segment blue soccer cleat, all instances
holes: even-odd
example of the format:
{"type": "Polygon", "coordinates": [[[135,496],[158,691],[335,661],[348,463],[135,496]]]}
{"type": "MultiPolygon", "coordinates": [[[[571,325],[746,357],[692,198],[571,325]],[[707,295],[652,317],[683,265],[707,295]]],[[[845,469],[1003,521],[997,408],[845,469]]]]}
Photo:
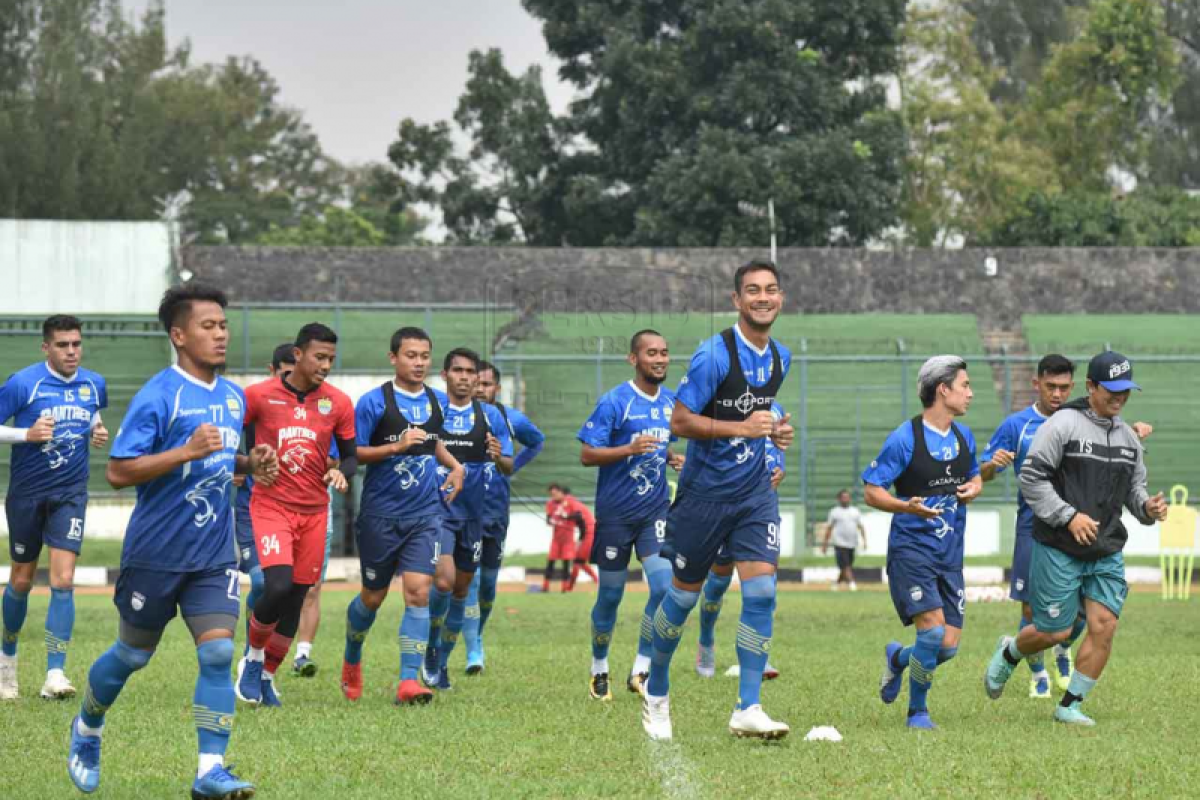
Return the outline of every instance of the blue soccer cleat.
{"type": "Polygon", "coordinates": [[[1049,676],[1043,672],[1031,679],[1030,690],[1029,697],[1039,699],[1048,699],[1052,698],[1049,676]]]}
{"type": "Polygon", "coordinates": [[[252,784],[239,778],[223,765],[216,765],[202,777],[196,779],[193,784],[191,794],[192,800],[245,800],[254,796],[255,790],[252,784]]]}
{"type": "Polygon", "coordinates": [[[1058,722],[1066,724],[1087,727],[1095,726],[1095,721],[1081,712],[1079,708],[1079,703],[1077,700],[1068,707],[1057,706],[1054,715],[1054,719],[1058,722]]]}
{"type": "Polygon", "coordinates": [[[235,684],[235,691],[239,700],[256,705],[262,703],[263,662],[243,658],[238,664],[238,678],[235,684]]]}
{"type": "Polygon", "coordinates": [[[452,685],[449,676],[449,672],[447,667],[443,666],[439,670],[436,683],[432,688],[436,688],[440,691],[446,691],[451,689],[452,685]]]}
{"type": "Polygon", "coordinates": [[[260,687],[261,705],[265,707],[282,707],[282,702],[274,686],[273,678],[263,677],[260,687]]]}
{"type": "Polygon", "coordinates": [[[881,700],[886,704],[891,704],[896,700],[903,686],[904,664],[897,671],[893,665],[894,656],[904,648],[899,642],[892,642],[885,646],[885,667],[881,678],[880,693],[881,700]]]}
{"type": "Polygon", "coordinates": [[[986,670],[984,678],[985,690],[989,698],[994,700],[999,698],[1003,693],[1006,684],[1014,669],[1014,665],[1010,664],[1005,657],[1005,652],[1014,638],[1010,636],[1005,636],[1000,639],[998,646],[991,659],[986,670]]]}
{"type": "Polygon", "coordinates": [[[474,646],[468,649],[467,658],[466,674],[469,676],[474,676],[483,672],[485,667],[485,658],[482,637],[479,637],[474,646]]]}
{"type": "Polygon", "coordinates": [[[922,730],[936,730],[937,726],[931,719],[928,711],[919,711],[908,716],[906,724],[908,728],[922,730]]]}
{"type": "Polygon", "coordinates": [[[439,680],[439,666],[438,649],[434,646],[430,645],[426,647],[424,661],[422,666],[421,675],[422,682],[429,688],[437,688],[437,684],[439,680]]]}
{"type": "Polygon", "coordinates": [[[101,738],[97,736],[82,736],[78,732],[79,717],[74,717],[71,724],[71,734],[68,759],[68,773],[75,786],[84,793],[96,792],[100,781],[100,762],[101,738]]]}

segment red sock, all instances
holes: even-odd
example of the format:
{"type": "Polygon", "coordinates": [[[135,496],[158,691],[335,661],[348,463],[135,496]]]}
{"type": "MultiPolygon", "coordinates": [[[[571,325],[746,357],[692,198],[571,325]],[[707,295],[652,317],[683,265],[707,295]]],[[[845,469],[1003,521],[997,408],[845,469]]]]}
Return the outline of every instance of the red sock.
{"type": "Polygon", "coordinates": [[[252,615],[249,622],[249,634],[248,636],[250,647],[257,649],[261,649],[266,648],[274,633],[278,623],[273,623],[269,625],[265,625],[259,622],[256,617],[252,615]]]}
{"type": "Polygon", "coordinates": [[[274,674],[279,666],[286,657],[294,638],[275,633],[271,637],[266,647],[264,672],[274,674]]]}

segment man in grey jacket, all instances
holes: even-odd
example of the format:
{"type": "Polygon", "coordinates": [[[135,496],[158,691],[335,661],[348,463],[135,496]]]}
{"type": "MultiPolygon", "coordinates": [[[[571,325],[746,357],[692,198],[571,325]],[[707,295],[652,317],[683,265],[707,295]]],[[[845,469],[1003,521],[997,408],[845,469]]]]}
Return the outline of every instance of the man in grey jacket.
{"type": "Polygon", "coordinates": [[[1037,432],[1020,477],[1021,491],[1035,514],[1030,582],[1033,624],[1022,629],[1017,637],[1003,637],[985,673],[985,688],[990,698],[998,699],[1015,667],[1025,658],[1067,639],[1083,602],[1089,634],[1080,650],[1070,684],[1054,714],[1057,721],[1089,726],[1095,722],[1078,710],[1081,702],[1096,684],[1106,664],[1127,590],[1122,552],[1128,535],[1120,517],[1124,507],[1145,525],[1166,519],[1167,505],[1162,493],[1150,497],[1146,488],[1147,475],[1138,436],[1119,416],[1133,389],[1141,389],[1133,380],[1132,366],[1125,356],[1109,351],[1092,358],[1087,371],[1087,397],[1063,405],[1037,432]]]}

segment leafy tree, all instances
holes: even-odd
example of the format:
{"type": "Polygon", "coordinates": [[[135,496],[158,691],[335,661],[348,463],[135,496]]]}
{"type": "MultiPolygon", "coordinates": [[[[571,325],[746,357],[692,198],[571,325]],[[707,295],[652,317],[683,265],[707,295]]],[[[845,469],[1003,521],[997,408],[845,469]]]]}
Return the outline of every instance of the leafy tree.
{"type": "Polygon", "coordinates": [[[257,237],[256,244],[274,246],[343,247],[381,246],[386,244],[386,236],[367,219],[353,211],[336,206],[328,206],[321,215],[305,218],[297,225],[286,228],[275,226],[257,237]]]}
{"type": "Polygon", "coordinates": [[[1194,198],[1175,188],[1160,188],[1139,191],[1124,197],[1115,197],[1110,194],[1077,190],[1058,194],[1034,193],[1026,199],[1023,211],[985,235],[981,244],[1004,247],[1049,246],[1072,247],[1200,247],[1200,198],[1194,198]]]}

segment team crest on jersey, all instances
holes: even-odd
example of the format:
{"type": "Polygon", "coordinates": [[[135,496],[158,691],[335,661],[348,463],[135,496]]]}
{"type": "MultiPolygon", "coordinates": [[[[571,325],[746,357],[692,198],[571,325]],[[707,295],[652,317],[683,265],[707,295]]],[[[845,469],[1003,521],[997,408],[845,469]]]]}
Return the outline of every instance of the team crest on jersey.
{"type": "Polygon", "coordinates": [[[333,401],[328,398],[320,398],[317,403],[317,407],[320,414],[325,415],[329,415],[333,408],[333,401]]]}
{"type": "Polygon", "coordinates": [[[241,419],[241,406],[237,399],[233,397],[227,397],[226,402],[230,415],[235,419],[241,419]]]}
{"type": "Polygon", "coordinates": [[[85,385],[80,386],[78,390],[80,399],[84,401],[90,401],[92,393],[91,387],[85,384],[85,385]]]}
{"type": "Polygon", "coordinates": [[[131,605],[134,611],[139,611],[143,609],[145,604],[145,596],[139,592],[134,592],[131,599],[131,605]]]}

